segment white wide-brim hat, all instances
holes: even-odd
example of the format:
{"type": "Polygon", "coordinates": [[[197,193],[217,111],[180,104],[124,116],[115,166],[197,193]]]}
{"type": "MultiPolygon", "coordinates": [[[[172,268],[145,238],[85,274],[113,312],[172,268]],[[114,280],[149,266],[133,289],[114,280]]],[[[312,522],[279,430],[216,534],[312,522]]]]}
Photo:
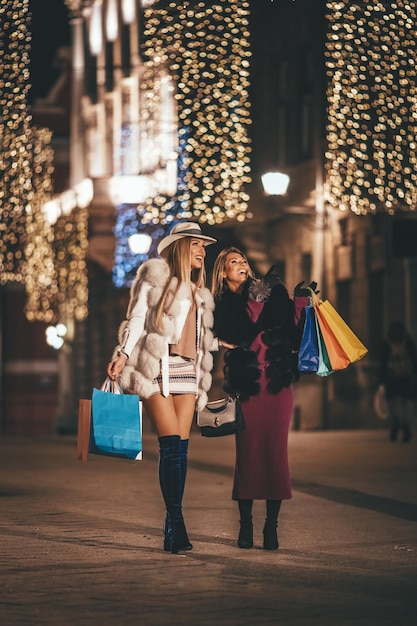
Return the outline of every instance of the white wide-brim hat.
{"type": "Polygon", "coordinates": [[[192,222],[183,222],[175,225],[167,236],[160,241],[157,247],[158,254],[161,254],[161,252],[175,241],[184,237],[192,237],[204,240],[207,246],[218,241],[211,237],[202,234],[199,224],[192,222]]]}

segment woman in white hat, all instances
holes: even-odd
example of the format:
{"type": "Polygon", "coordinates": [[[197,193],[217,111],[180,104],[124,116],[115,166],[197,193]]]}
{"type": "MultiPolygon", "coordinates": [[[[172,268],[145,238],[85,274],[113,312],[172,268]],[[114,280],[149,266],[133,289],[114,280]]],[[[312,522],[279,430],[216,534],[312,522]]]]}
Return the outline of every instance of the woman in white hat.
{"type": "Polygon", "coordinates": [[[210,350],[216,347],[212,332],[214,302],[210,292],[205,286],[205,246],[217,241],[203,234],[198,223],[184,222],[175,225],[167,236],[158,244],[158,252],[162,258],[149,260],[141,265],[132,286],[126,319],[119,328],[119,344],[106,371],[112,379],[120,378],[124,389],[139,395],[158,435],[160,455],[159,460],[159,480],[166,508],[166,518],[164,530],[164,549],[173,553],[192,549],[182,516],[182,500],[186,475],[188,442],[195,408],[201,409],[205,406],[211,383],[212,356],[210,350]]]}

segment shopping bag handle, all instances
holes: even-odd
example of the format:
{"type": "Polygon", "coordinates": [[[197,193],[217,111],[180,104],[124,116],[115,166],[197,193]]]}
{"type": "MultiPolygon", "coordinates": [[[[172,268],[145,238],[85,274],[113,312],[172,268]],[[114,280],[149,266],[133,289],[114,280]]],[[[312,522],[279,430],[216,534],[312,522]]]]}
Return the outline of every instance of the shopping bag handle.
{"type": "Polygon", "coordinates": [[[103,383],[100,388],[101,391],[119,394],[123,394],[123,389],[121,383],[115,380],[113,380],[109,377],[106,377],[105,381],[103,383]]]}
{"type": "Polygon", "coordinates": [[[311,293],[311,296],[309,296],[311,304],[313,307],[317,306],[322,303],[322,301],[315,292],[312,288],[308,287],[311,293]]]}

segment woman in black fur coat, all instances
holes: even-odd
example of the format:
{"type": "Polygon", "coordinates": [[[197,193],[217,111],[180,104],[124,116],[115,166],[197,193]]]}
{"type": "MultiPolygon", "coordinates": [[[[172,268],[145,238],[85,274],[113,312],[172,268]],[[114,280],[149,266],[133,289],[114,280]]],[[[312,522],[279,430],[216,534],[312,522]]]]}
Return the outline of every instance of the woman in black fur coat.
{"type": "Polygon", "coordinates": [[[236,436],[236,458],[232,498],[238,501],[240,516],[240,530],[237,546],[250,549],[253,545],[252,500],[266,500],[266,518],[263,533],[263,547],[267,550],[278,549],[277,521],[282,499],[292,498],[288,461],[288,434],[294,406],[293,383],[298,379],[297,354],[302,332],[300,314],[307,303],[308,290],[301,288],[302,282],[296,287],[294,301],[290,298],[286,289],[272,268],[263,280],[256,279],[244,254],[238,248],[228,248],[219,253],[213,268],[212,292],[215,299],[214,331],[220,342],[234,347],[225,353],[225,390],[232,395],[239,394],[245,419],[245,429],[236,436]]]}

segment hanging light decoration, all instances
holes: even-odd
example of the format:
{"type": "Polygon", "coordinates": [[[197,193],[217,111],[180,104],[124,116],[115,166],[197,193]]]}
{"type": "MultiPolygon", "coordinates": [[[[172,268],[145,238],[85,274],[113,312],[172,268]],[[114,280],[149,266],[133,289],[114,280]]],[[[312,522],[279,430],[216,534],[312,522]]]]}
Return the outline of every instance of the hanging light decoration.
{"type": "Polygon", "coordinates": [[[173,199],[162,195],[148,199],[142,212],[142,220],[153,222],[158,220],[163,223],[173,219],[193,218],[210,224],[221,223],[225,218],[245,219],[249,199],[244,186],[250,182],[250,167],[249,162],[250,142],[247,131],[250,120],[248,92],[249,80],[249,39],[248,24],[249,2],[244,0],[219,0],[214,3],[210,1],[169,3],[165,6],[155,5],[145,10],[143,50],[147,61],[142,88],[151,93],[157,67],[168,66],[176,84],[176,95],[179,111],[179,140],[186,138],[182,143],[183,153],[179,155],[179,179],[185,182],[184,188],[173,199]]]}
{"type": "Polygon", "coordinates": [[[326,4],[328,25],[326,52],[328,114],[325,194],[327,203],[335,209],[351,210],[357,214],[364,214],[385,211],[391,214],[405,210],[416,211],[417,193],[417,158],[416,154],[417,118],[417,49],[415,45],[417,17],[415,4],[404,0],[388,1],[371,0],[358,2],[338,0],[326,4]]]}
{"type": "Polygon", "coordinates": [[[0,7],[0,113],[1,117],[0,130],[0,251],[0,285],[10,281],[23,282],[25,273],[25,258],[23,252],[25,241],[26,210],[32,198],[32,137],[30,129],[30,118],[27,106],[28,81],[29,75],[28,67],[30,44],[28,0],[4,0],[0,7]]]}
{"type": "MultiPolygon", "coordinates": [[[[2,115],[0,127],[0,140],[2,147],[0,154],[0,285],[12,281],[24,283],[26,291],[25,313],[29,321],[37,320],[51,322],[69,313],[77,319],[85,319],[87,312],[87,280],[86,273],[88,181],[83,181],[77,188],[62,195],[58,203],[53,196],[53,151],[51,145],[51,130],[33,126],[27,103],[29,84],[30,20],[27,0],[3,0],[0,9],[0,64],[2,71],[0,78],[0,104],[2,115]],[[50,208],[55,208],[52,220],[50,208]]],[[[81,10],[83,3],[72,0],[73,9],[81,10]]]]}
{"type": "Polygon", "coordinates": [[[59,314],[58,319],[70,316],[79,321],[85,319],[88,314],[88,283],[86,258],[88,245],[88,208],[76,206],[69,215],[62,214],[54,225],[54,240],[53,245],[57,268],[57,284],[58,288],[57,307],[59,314]]]}
{"type": "Polygon", "coordinates": [[[25,224],[26,234],[25,255],[26,261],[25,284],[26,293],[25,312],[28,321],[41,321],[50,322],[57,318],[57,270],[55,262],[53,246],[53,231],[43,210],[43,205],[50,201],[53,190],[52,178],[53,166],[53,151],[50,146],[51,132],[44,128],[35,128],[33,131],[35,147],[33,157],[34,170],[39,174],[33,178],[34,195],[31,204],[27,207],[25,224]]]}

